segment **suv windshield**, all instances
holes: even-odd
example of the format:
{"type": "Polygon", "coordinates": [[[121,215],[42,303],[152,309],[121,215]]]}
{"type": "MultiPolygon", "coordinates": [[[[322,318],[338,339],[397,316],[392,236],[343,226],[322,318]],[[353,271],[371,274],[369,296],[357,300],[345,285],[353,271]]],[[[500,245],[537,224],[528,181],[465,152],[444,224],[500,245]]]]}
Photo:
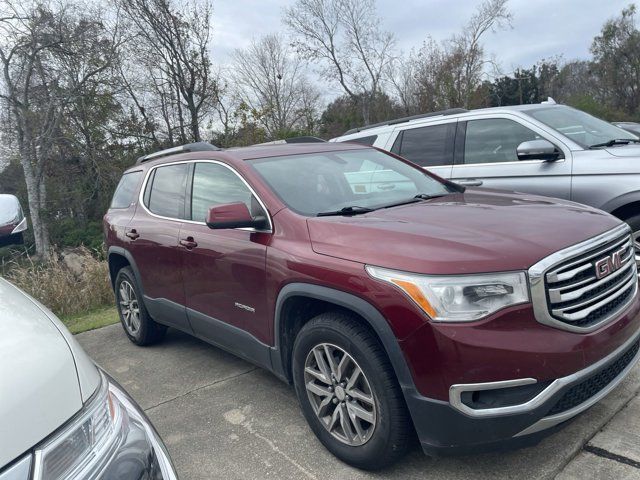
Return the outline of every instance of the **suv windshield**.
{"type": "Polygon", "coordinates": [[[419,168],[413,167],[386,154],[373,149],[363,149],[265,158],[252,160],[251,164],[289,208],[304,215],[315,216],[322,213],[349,214],[365,213],[371,210],[419,200],[416,196],[423,198],[446,195],[457,190],[432,178],[419,168]]]}
{"type": "Polygon", "coordinates": [[[594,146],[618,140],[638,141],[638,137],[631,133],[579,110],[564,106],[551,106],[523,111],[528,115],[554,129],[560,132],[584,148],[588,148],[594,146]]]}

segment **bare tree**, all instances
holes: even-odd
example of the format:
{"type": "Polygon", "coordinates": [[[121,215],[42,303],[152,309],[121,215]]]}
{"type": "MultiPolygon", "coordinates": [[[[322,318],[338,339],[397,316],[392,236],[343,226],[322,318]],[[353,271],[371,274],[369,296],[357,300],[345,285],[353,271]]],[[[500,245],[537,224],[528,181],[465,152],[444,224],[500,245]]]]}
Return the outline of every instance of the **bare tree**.
{"type": "MultiPolygon", "coordinates": [[[[215,84],[211,74],[210,47],[210,25],[213,8],[210,0],[118,0],[136,34],[130,45],[135,54],[131,57],[138,67],[137,74],[143,76],[148,90],[155,91],[156,104],[149,107],[142,100],[140,90],[130,88],[130,93],[138,111],[151,126],[153,122],[149,117],[149,111],[155,108],[167,130],[169,143],[174,143],[174,129],[182,143],[202,140],[201,122],[210,113],[215,95],[215,84]]],[[[136,81],[123,72],[126,81],[131,87],[136,81]]]]}
{"type": "Polygon", "coordinates": [[[248,48],[236,50],[234,56],[234,77],[240,89],[240,96],[252,109],[259,124],[263,126],[269,137],[274,138],[303,127],[310,110],[314,112],[319,95],[309,84],[304,74],[303,64],[300,58],[295,56],[282,37],[272,34],[252,42],[248,48]]]}
{"type": "Polygon", "coordinates": [[[482,78],[492,61],[485,53],[482,43],[483,37],[490,31],[509,26],[512,18],[507,6],[508,0],[485,0],[479,7],[461,32],[440,43],[428,36],[422,47],[416,52],[412,51],[407,57],[395,59],[390,75],[390,81],[405,110],[409,112],[427,111],[455,107],[471,108],[473,100],[473,96],[482,82],[482,78]]]}
{"type": "Polygon", "coordinates": [[[285,11],[284,22],[295,36],[294,44],[301,55],[320,63],[321,67],[320,74],[329,81],[337,81],[346,94],[361,107],[363,119],[366,125],[371,122],[372,105],[380,92],[384,74],[393,56],[394,38],[391,33],[383,31],[375,11],[375,2],[371,0],[297,0],[295,4],[285,11]]]}
{"type": "Polygon", "coordinates": [[[14,2],[10,0],[2,0],[0,16],[0,59],[2,71],[2,92],[0,96],[10,110],[21,163],[26,183],[30,216],[38,255],[45,258],[49,256],[50,244],[45,214],[47,207],[47,188],[45,180],[48,165],[54,157],[54,150],[61,135],[60,128],[61,122],[70,104],[82,93],[85,86],[110,67],[117,44],[106,36],[104,27],[96,12],[75,13],[81,10],[68,3],[64,6],[50,4],[46,2],[14,2]]]}
{"type": "Polygon", "coordinates": [[[481,42],[482,37],[488,32],[500,28],[504,28],[511,25],[512,16],[507,6],[508,0],[485,0],[480,6],[460,34],[454,36],[451,41],[453,49],[453,54],[458,56],[460,60],[459,67],[461,76],[460,89],[462,106],[469,108],[472,93],[481,81],[481,76],[488,61],[481,42]]]}

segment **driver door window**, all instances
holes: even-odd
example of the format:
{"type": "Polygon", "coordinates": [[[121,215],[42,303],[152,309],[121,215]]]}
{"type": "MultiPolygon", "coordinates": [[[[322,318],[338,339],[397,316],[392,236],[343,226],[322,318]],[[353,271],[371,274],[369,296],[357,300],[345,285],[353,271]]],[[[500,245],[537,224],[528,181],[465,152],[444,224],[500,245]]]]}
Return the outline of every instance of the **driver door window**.
{"type": "Polygon", "coordinates": [[[538,134],[514,121],[507,119],[483,119],[467,121],[464,157],[464,164],[471,164],[511,162],[518,162],[517,147],[524,142],[541,138],[538,134]]]}
{"type": "Polygon", "coordinates": [[[211,207],[236,202],[244,202],[250,210],[255,216],[256,203],[250,190],[238,176],[228,168],[222,165],[213,163],[196,163],[194,172],[191,199],[191,220],[204,222],[211,207]]]}

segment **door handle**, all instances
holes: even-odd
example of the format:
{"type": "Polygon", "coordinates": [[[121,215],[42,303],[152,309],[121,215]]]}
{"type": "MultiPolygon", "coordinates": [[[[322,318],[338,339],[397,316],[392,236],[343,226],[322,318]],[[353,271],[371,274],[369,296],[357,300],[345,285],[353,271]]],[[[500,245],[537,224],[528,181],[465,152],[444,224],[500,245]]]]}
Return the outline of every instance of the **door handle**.
{"type": "Polygon", "coordinates": [[[125,235],[132,240],[135,240],[140,237],[140,236],[135,229],[131,229],[133,230],[127,231],[125,235]]]}
{"type": "Polygon", "coordinates": [[[189,250],[196,248],[198,246],[197,242],[192,238],[194,237],[189,237],[186,239],[181,239],[179,243],[182,246],[189,250]]]}
{"type": "Polygon", "coordinates": [[[474,179],[462,179],[464,180],[459,180],[455,182],[457,183],[464,186],[480,186],[484,185],[482,180],[474,179]]]}

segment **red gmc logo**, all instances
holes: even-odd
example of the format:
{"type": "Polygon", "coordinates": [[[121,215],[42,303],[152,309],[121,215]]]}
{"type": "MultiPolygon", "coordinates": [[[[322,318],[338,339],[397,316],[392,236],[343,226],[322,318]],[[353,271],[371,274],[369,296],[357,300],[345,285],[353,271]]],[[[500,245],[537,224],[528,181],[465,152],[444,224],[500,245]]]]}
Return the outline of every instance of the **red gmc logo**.
{"type": "Polygon", "coordinates": [[[608,276],[621,268],[623,262],[622,260],[623,256],[627,249],[627,247],[625,247],[602,259],[598,261],[594,264],[596,272],[596,278],[601,279],[608,276]]]}

